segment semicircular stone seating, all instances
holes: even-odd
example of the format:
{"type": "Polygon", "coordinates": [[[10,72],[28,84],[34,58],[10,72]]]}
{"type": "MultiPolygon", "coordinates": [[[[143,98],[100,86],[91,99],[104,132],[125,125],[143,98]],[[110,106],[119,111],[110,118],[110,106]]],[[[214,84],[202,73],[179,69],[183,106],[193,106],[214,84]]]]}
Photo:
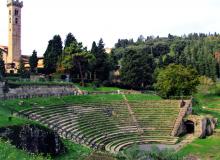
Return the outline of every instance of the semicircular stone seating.
{"type": "Polygon", "coordinates": [[[60,105],[53,106],[37,107],[19,112],[19,115],[25,116],[31,119],[39,122],[58,132],[58,134],[64,138],[72,140],[77,143],[86,145],[96,149],[104,149],[112,153],[115,153],[134,144],[158,143],[167,144],[175,144],[179,138],[170,136],[176,119],[178,116],[180,110],[179,105],[179,101],[172,100],[148,100],[150,101],[139,102],[131,101],[129,104],[132,110],[132,114],[128,109],[127,104],[119,101],[102,103],[98,102],[86,102],[69,105],[60,105]],[[136,122],[131,118],[135,116],[136,122]]]}

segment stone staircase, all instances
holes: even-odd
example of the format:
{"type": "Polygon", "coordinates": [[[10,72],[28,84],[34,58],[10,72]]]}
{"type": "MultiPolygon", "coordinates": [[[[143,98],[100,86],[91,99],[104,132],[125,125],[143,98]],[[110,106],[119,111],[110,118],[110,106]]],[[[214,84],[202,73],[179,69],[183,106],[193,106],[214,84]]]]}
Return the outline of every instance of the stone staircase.
{"type": "Polygon", "coordinates": [[[171,136],[177,136],[177,134],[183,119],[186,115],[190,106],[191,106],[191,100],[187,101],[185,101],[185,105],[181,108],[181,107],[180,105],[180,109],[178,117],[176,119],[173,129],[171,133],[171,136]]]}

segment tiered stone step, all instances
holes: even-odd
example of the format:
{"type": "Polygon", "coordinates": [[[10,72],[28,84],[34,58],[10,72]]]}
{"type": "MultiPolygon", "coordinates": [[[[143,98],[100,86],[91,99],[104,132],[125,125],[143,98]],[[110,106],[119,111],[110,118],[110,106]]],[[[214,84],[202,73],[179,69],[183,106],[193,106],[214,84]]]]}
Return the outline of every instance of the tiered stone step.
{"type": "Polygon", "coordinates": [[[177,140],[177,138],[169,136],[173,128],[175,120],[179,112],[179,106],[177,101],[148,101],[144,102],[130,102],[133,111],[132,115],[136,117],[138,125],[144,133],[139,131],[136,125],[132,123],[131,116],[128,111],[126,104],[121,102],[107,103],[92,103],[92,102],[58,106],[52,106],[38,107],[26,110],[20,112],[21,115],[24,115],[33,120],[39,121],[41,123],[58,132],[62,137],[73,140],[78,143],[85,144],[91,147],[99,149],[105,149],[108,151],[115,153],[135,143],[157,143],[174,144],[177,140]]]}

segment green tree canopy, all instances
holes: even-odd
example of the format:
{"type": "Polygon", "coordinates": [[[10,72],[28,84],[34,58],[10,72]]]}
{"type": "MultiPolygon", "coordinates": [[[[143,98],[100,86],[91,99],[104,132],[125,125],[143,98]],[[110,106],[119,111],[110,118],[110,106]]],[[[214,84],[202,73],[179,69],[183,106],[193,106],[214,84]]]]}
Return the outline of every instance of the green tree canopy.
{"type": "Polygon", "coordinates": [[[184,67],[183,65],[170,64],[170,65],[163,69],[160,69],[157,76],[156,81],[156,82],[154,85],[155,89],[158,91],[159,95],[163,97],[164,98],[169,98],[173,96],[188,96],[192,95],[192,93],[196,92],[196,88],[198,84],[199,86],[199,78],[198,74],[196,70],[188,67],[184,67]]]}
{"type": "Polygon", "coordinates": [[[127,49],[122,59],[121,79],[124,84],[129,86],[133,88],[145,87],[151,84],[152,82],[152,77],[154,69],[154,65],[153,58],[150,54],[144,53],[143,53],[139,50],[135,48],[130,48],[128,49],[127,49]]]}
{"type": "Polygon", "coordinates": [[[69,55],[64,58],[64,63],[66,63],[66,68],[70,69],[74,69],[74,67],[77,67],[79,70],[81,81],[81,82],[84,87],[84,76],[87,71],[88,71],[88,67],[87,67],[90,62],[95,61],[95,57],[89,52],[88,52],[85,47],[84,49],[82,43],[73,42],[70,46],[65,49],[65,53],[66,53],[69,55]]]}

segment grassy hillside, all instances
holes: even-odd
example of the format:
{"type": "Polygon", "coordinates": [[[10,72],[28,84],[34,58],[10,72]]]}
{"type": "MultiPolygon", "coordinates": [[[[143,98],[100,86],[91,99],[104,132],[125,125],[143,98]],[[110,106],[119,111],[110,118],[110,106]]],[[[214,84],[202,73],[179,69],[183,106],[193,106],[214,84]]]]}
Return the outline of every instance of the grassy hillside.
{"type": "MultiPolygon", "coordinates": [[[[123,95],[87,95],[85,96],[74,96],[54,97],[41,98],[23,99],[18,99],[2,101],[0,104],[0,114],[3,113],[7,113],[7,114],[11,112],[10,110],[15,110],[17,111],[25,109],[34,107],[35,106],[46,106],[57,105],[70,104],[88,102],[105,102],[118,101],[122,101],[124,100],[122,96],[123,95]]],[[[139,94],[137,95],[127,95],[128,100],[144,101],[145,100],[159,100],[161,99],[159,96],[151,94],[139,94]]]]}
{"type": "Polygon", "coordinates": [[[214,88],[215,91],[213,91],[208,94],[197,94],[195,97],[195,104],[193,108],[195,114],[206,115],[211,115],[218,119],[218,124],[217,129],[214,134],[213,136],[208,137],[205,139],[197,139],[192,143],[183,148],[179,153],[181,155],[185,155],[183,156],[190,154],[195,155],[199,157],[203,160],[211,159],[212,160],[219,160],[220,158],[219,150],[220,150],[220,101],[220,95],[216,92],[214,92],[219,89],[219,85],[218,83],[215,89],[214,88]]]}
{"type": "MultiPolygon", "coordinates": [[[[59,105],[90,102],[97,103],[115,102],[114,101],[118,102],[123,101],[122,95],[89,95],[85,96],[74,96],[56,97],[42,98],[24,99],[20,99],[1,101],[0,106],[0,127],[15,125],[20,125],[30,123],[36,123],[29,120],[12,116],[11,114],[24,109],[33,108],[37,106],[44,106],[59,105]],[[11,121],[9,121],[9,117],[12,117],[11,121]]],[[[0,139],[0,159],[11,160],[44,160],[51,158],[46,158],[39,155],[32,155],[27,153],[27,152],[16,149],[15,147],[4,141],[0,139]]],[[[68,141],[64,141],[65,145],[68,149],[67,153],[61,156],[56,158],[56,160],[83,159],[90,154],[92,150],[86,147],[68,141]]],[[[128,98],[130,100],[139,100],[141,101],[153,99],[153,100],[161,98],[155,95],[146,94],[144,95],[129,95],[128,98]]]]}

